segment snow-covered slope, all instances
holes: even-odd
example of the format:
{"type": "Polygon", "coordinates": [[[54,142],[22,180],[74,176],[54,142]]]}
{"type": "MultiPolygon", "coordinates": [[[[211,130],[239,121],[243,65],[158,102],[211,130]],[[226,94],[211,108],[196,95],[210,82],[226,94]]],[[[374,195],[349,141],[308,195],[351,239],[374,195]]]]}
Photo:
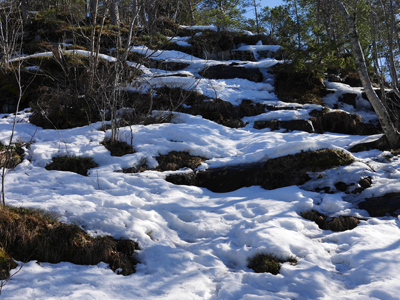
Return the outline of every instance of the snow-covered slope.
{"type": "MultiPolygon", "coordinates": [[[[242,129],[231,129],[196,116],[175,113],[172,123],[121,128],[121,140],[130,141],[133,133],[133,143],[136,153],[114,158],[100,142],[109,134],[98,130],[100,123],[67,130],[43,130],[28,123],[29,112],[23,112],[17,116],[15,140],[34,141],[26,153],[26,159],[6,176],[6,200],[9,205],[39,208],[57,212],[63,221],[76,223],[94,235],[111,235],[136,240],[140,247],[137,273],[125,277],[114,274],[104,263],[94,266],[80,266],[69,263],[56,264],[29,262],[4,286],[1,295],[3,299],[254,299],[397,299],[400,292],[400,221],[394,217],[370,218],[367,212],[357,209],[355,203],[363,198],[382,195],[390,191],[400,191],[400,162],[397,156],[388,161],[387,154],[376,150],[356,154],[356,161],[349,166],[332,169],[319,174],[322,184],[331,185],[339,181],[353,181],[366,176],[372,177],[373,185],[357,196],[351,197],[343,193],[328,194],[312,192],[317,183],[313,179],[302,187],[293,186],[267,191],[256,185],[228,193],[214,193],[204,188],[174,185],[164,180],[166,175],[174,172],[147,171],[137,174],[122,174],[113,171],[137,165],[144,156],[153,167],[157,164],[155,156],[177,150],[207,158],[200,169],[253,162],[259,162],[304,150],[326,148],[345,149],[366,137],[331,133],[313,134],[297,131],[289,132],[252,129],[255,119],[304,119],[310,111],[318,107],[314,105],[297,105],[300,109],[267,112],[260,116],[245,118],[249,125],[242,129]],[[298,213],[313,209],[331,216],[350,215],[366,218],[355,229],[337,233],[319,229],[316,224],[301,217],[298,213]],[[90,170],[90,176],[84,177],[70,172],[48,171],[44,168],[53,156],[65,154],[91,156],[100,166],[90,170]],[[247,268],[247,258],[263,252],[270,252],[280,256],[296,256],[298,265],[283,264],[280,274],[257,273],[247,268]]],[[[151,78],[148,84],[159,86],[165,84],[183,87],[192,87],[211,97],[217,97],[237,105],[244,98],[270,105],[289,105],[278,100],[273,91],[273,77],[266,77],[263,83],[254,83],[243,79],[215,80],[200,78],[198,72],[205,66],[222,62],[206,61],[177,52],[167,51],[159,54],[159,59],[183,61],[191,65],[184,70],[189,77],[165,77],[169,72],[147,68],[143,79],[151,78]]],[[[0,141],[6,143],[10,135],[14,115],[3,115],[0,119],[0,141]]],[[[329,87],[337,91],[327,99],[328,105],[350,87],[332,83],[329,87]]],[[[270,58],[256,63],[242,63],[266,69],[278,62],[270,58]]],[[[365,108],[361,113],[368,121],[375,116],[365,108]]],[[[132,51],[145,51],[142,46],[132,51]]]]}

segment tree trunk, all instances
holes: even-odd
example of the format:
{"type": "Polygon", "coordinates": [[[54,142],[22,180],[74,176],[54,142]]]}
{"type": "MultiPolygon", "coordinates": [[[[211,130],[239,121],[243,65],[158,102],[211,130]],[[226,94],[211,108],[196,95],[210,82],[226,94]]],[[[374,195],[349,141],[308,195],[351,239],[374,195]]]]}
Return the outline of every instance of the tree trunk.
{"type": "Polygon", "coordinates": [[[111,0],[110,7],[110,21],[112,25],[119,25],[120,23],[120,18],[119,14],[118,1],[116,0],[111,0]]]}
{"type": "Polygon", "coordinates": [[[378,117],[384,133],[390,143],[391,147],[396,148],[400,147],[400,137],[399,132],[395,128],[393,123],[390,118],[389,114],[382,102],[374,90],[368,73],[364,55],[361,46],[358,33],[355,22],[354,17],[350,15],[342,1],[335,0],[338,10],[345,22],[348,29],[356,65],[362,84],[369,101],[370,102],[378,117]]]}
{"type": "Polygon", "coordinates": [[[23,19],[25,24],[31,24],[31,19],[29,13],[29,5],[27,0],[22,0],[21,2],[21,6],[23,19]]]}

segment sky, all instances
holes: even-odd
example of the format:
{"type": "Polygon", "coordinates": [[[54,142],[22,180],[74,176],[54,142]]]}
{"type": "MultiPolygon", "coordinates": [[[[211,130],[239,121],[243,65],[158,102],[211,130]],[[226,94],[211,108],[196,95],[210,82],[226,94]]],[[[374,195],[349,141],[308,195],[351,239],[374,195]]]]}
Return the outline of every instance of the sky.
{"type": "MultiPolygon", "coordinates": [[[[257,2],[259,2],[262,8],[267,6],[272,7],[273,7],[284,4],[283,3],[283,0],[261,0],[257,2]]],[[[254,9],[249,8],[247,14],[246,12],[246,17],[250,18],[254,18],[254,9]]]]}

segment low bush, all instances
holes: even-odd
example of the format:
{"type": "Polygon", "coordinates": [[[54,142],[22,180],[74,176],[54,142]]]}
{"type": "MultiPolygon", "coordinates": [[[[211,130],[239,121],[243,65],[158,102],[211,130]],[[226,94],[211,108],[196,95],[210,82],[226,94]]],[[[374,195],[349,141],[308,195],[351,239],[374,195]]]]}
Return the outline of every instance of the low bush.
{"type": "Polygon", "coordinates": [[[70,171],[84,176],[88,176],[88,170],[96,167],[99,165],[95,163],[92,157],[88,157],[66,156],[57,156],[52,158],[52,162],[46,165],[46,170],[47,170],[70,171]]]}
{"type": "Polygon", "coordinates": [[[19,143],[11,145],[7,150],[7,147],[1,143],[0,144],[0,167],[13,168],[17,166],[23,159],[24,150],[22,148],[22,144],[19,143]]]}
{"type": "Polygon", "coordinates": [[[288,262],[293,265],[297,265],[297,260],[295,257],[291,256],[284,258],[271,253],[260,253],[251,258],[248,259],[248,268],[253,269],[257,273],[263,273],[267,272],[277,276],[283,263],[288,262]]]}

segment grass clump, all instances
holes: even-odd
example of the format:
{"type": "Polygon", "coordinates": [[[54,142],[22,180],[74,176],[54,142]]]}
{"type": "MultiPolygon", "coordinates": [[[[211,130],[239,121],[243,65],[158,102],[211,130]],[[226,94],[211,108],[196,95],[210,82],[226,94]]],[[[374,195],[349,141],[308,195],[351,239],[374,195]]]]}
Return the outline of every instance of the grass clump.
{"type": "Polygon", "coordinates": [[[264,273],[268,272],[274,275],[278,275],[282,264],[288,262],[293,265],[296,265],[298,261],[295,257],[291,256],[284,258],[271,253],[260,253],[251,258],[248,259],[248,268],[253,269],[257,273],[264,273]]]}
{"type": "Polygon", "coordinates": [[[173,151],[165,155],[159,155],[156,159],[160,165],[155,169],[161,171],[165,171],[169,170],[173,171],[178,170],[182,168],[188,168],[195,169],[206,159],[198,156],[192,156],[186,152],[181,152],[173,151]]]}
{"type": "Polygon", "coordinates": [[[24,151],[22,148],[22,144],[20,143],[15,144],[11,145],[7,150],[7,148],[4,144],[0,143],[0,167],[10,168],[14,168],[15,167],[20,163],[22,162],[23,158],[24,151]]]}
{"type": "Polygon", "coordinates": [[[135,153],[135,151],[133,147],[126,142],[125,141],[117,140],[112,141],[111,139],[107,138],[100,143],[103,145],[111,152],[111,156],[116,156],[120,157],[125,155],[127,154],[131,154],[135,153]]]}
{"type": "Polygon", "coordinates": [[[299,215],[308,220],[313,221],[318,225],[320,229],[325,230],[329,230],[337,232],[349,230],[354,229],[361,222],[358,218],[351,216],[342,216],[330,218],[314,210],[303,212],[299,215]]]}
{"type": "Polygon", "coordinates": [[[11,260],[11,256],[18,261],[36,260],[40,262],[58,263],[64,261],[82,265],[96,265],[102,261],[109,264],[112,270],[122,269],[120,274],[125,275],[129,275],[135,272],[135,265],[137,262],[133,255],[138,246],[135,242],[125,239],[115,239],[110,236],[96,237],[92,237],[78,226],[73,224],[66,224],[59,221],[53,214],[34,209],[17,208],[5,206],[0,208],[0,249],[0,274],[5,277],[9,276],[9,270],[15,267],[11,260]]]}
{"type": "Polygon", "coordinates": [[[88,157],[66,156],[57,156],[52,158],[52,162],[46,165],[46,170],[47,170],[70,171],[84,176],[88,176],[88,170],[96,167],[99,165],[95,163],[92,157],[88,157]]]}

